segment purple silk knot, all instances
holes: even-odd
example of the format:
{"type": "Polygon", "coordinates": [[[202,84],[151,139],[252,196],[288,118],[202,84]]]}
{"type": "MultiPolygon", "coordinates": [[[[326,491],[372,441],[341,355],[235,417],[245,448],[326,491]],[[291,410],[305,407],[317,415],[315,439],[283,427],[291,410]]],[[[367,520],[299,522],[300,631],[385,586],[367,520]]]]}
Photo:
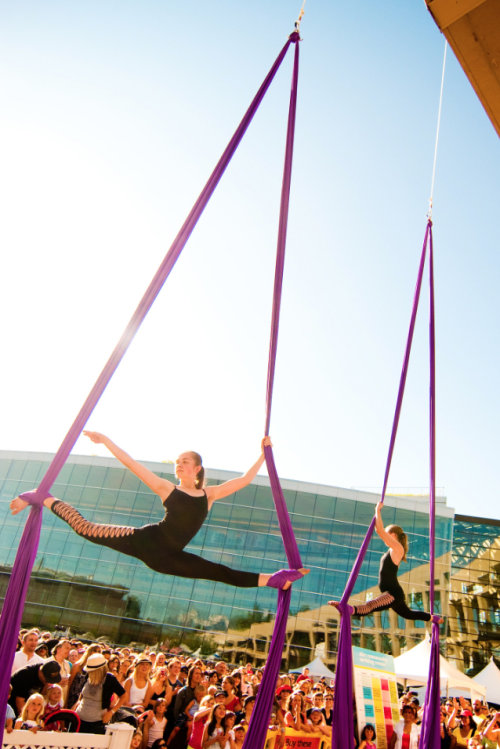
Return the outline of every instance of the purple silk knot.
{"type": "Polygon", "coordinates": [[[300,37],[299,32],[295,31],[289,35],[289,41],[292,43],[296,43],[300,41],[300,37]]]}
{"type": "Polygon", "coordinates": [[[20,498],[29,504],[33,506],[38,506],[42,505],[44,500],[49,497],[54,497],[48,492],[41,492],[39,489],[31,491],[25,492],[19,495],[20,498]]]}

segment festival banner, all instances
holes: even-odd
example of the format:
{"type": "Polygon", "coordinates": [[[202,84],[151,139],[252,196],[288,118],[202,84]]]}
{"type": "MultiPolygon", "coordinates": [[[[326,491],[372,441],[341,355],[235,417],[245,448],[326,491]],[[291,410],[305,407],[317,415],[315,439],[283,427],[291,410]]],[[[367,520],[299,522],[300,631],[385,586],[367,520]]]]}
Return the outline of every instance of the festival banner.
{"type": "Polygon", "coordinates": [[[375,725],[377,749],[387,749],[393,732],[394,725],[400,720],[397,687],[393,656],[353,646],[354,684],[358,730],[358,737],[366,723],[375,725]]]}

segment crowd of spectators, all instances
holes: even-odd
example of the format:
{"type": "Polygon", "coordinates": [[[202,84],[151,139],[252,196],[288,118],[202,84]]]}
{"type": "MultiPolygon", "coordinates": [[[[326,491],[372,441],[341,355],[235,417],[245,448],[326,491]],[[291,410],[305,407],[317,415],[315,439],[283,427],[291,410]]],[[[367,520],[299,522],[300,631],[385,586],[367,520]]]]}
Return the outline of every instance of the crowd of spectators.
{"type": "MultiPolygon", "coordinates": [[[[19,646],[14,659],[6,721],[7,732],[17,728],[32,730],[65,730],[69,714],[79,722],[79,730],[88,733],[104,733],[107,722],[128,721],[135,729],[131,744],[132,749],[187,749],[235,749],[242,745],[250,720],[263,671],[247,666],[231,669],[226,662],[168,654],[147,648],[141,651],[128,647],[111,647],[102,643],[84,643],[77,639],[53,638],[51,633],[34,629],[20,631],[19,646]]],[[[284,749],[286,735],[294,731],[319,736],[328,744],[331,738],[333,721],[334,687],[330,679],[314,680],[305,668],[301,674],[283,674],[278,678],[269,729],[275,736],[274,749],[284,749]]],[[[462,698],[442,701],[441,746],[445,749],[472,747],[500,748],[500,714],[479,701],[473,703],[462,698]]],[[[407,692],[400,699],[401,721],[396,725],[388,749],[418,749],[422,711],[415,693],[407,692]]],[[[375,725],[359,726],[359,749],[377,749],[375,725]]]]}

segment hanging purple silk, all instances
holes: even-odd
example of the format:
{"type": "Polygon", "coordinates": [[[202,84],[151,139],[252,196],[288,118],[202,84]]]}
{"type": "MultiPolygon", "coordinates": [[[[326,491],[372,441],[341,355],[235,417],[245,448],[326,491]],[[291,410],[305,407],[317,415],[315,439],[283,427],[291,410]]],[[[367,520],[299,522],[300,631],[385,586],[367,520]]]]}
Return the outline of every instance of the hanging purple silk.
{"type": "MultiPolygon", "coordinates": [[[[430,531],[429,535],[430,581],[430,612],[434,614],[435,596],[434,588],[435,572],[435,494],[436,436],[435,393],[435,315],[432,223],[430,219],[428,223],[429,243],[429,278],[430,296],[429,311],[430,383],[429,418],[430,428],[430,447],[429,451],[430,473],[430,531]]],[[[421,745],[430,749],[440,749],[441,745],[440,730],[440,662],[439,639],[439,622],[433,621],[432,627],[431,656],[424,705],[424,715],[421,728],[421,745]]]]}
{"type": "Polygon", "coordinates": [[[53,459],[34,496],[29,500],[32,505],[14,564],[4,602],[0,624],[0,739],[2,738],[11,669],[24,607],[27,589],[39,542],[41,522],[41,505],[63,466],[74,445],[113,374],[162,287],[179,256],[246,131],[286,54],[291,43],[298,42],[298,34],[294,33],[289,38],[276,59],[180,230],[115,348],[53,459]]]}
{"type": "MultiPolygon", "coordinates": [[[[351,595],[372,536],[375,525],[373,518],[356,559],[340,603],[341,619],[339,632],[337,664],[335,675],[335,695],[332,727],[332,749],[343,749],[352,746],[354,735],[352,676],[352,644],[350,614],[348,608],[348,600],[351,595]]],[[[430,225],[428,224],[426,230],[421,254],[412,312],[399,387],[384,478],[381,500],[383,502],[385,498],[403,399],[422,282],[430,225]]]]}
{"type": "MultiPolygon", "coordinates": [[[[282,186],[276,262],[267,381],[265,435],[269,434],[275,367],[276,361],[280,308],[285,253],[295,125],[298,76],[299,50],[299,34],[295,31],[290,38],[295,44],[294,66],[292,77],[283,178],[282,186]]],[[[280,671],[291,595],[291,589],[278,591],[278,607],[269,651],[255,706],[244,742],[244,749],[260,749],[264,746],[274,699],[277,679],[280,671]]],[[[299,552],[275,465],[271,447],[265,447],[265,457],[269,475],[271,489],[290,569],[299,569],[302,565],[299,552]]]]}

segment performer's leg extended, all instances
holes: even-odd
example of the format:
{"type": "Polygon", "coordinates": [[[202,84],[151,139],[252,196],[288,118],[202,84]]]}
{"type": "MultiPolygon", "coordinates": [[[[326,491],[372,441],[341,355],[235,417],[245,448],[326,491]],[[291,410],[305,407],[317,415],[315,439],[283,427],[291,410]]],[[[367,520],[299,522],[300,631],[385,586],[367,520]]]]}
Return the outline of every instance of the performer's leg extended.
{"type": "Polygon", "coordinates": [[[157,563],[152,567],[157,571],[188,578],[210,580],[223,583],[237,587],[258,587],[259,581],[259,574],[235,569],[208,560],[183,550],[171,551],[167,553],[157,550],[157,563]]]}
{"type": "Polygon", "coordinates": [[[63,520],[80,536],[96,544],[103,545],[126,554],[134,554],[131,544],[131,541],[136,529],[132,527],[101,524],[94,523],[85,519],[77,510],[67,503],[61,500],[55,500],[52,504],[51,509],[53,513],[63,520]]]}

